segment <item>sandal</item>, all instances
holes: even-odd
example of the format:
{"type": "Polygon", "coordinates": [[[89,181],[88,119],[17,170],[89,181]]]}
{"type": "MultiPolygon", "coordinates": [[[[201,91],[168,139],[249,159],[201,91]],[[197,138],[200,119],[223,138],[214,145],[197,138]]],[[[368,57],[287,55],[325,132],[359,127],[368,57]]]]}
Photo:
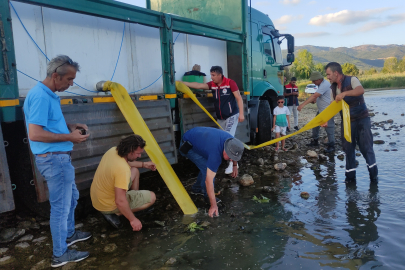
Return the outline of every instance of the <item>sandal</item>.
{"type": "Polygon", "coordinates": [[[287,152],[289,150],[285,148],[281,149],[285,152],[287,152]]]}
{"type": "Polygon", "coordinates": [[[275,152],[278,152],[279,150],[279,148],[275,148],[275,152]]]}

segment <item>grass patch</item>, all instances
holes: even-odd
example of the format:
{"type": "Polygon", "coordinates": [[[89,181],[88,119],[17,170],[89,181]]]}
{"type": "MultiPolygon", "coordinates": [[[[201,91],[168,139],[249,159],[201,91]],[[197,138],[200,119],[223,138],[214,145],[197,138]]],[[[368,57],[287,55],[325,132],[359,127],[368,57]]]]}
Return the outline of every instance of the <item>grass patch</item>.
{"type": "Polygon", "coordinates": [[[386,88],[393,88],[397,87],[400,88],[404,88],[405,86],[405,73],[383,74],[379,73],[377,74],[360,76],[359,79],[362,85],[365,89],[386,88]]]}

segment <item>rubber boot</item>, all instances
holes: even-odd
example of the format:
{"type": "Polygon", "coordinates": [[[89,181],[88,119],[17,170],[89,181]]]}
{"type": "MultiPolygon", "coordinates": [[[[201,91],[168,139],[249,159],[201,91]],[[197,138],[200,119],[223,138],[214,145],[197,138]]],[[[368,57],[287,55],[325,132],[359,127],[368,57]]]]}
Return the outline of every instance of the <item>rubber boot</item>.
{"type": "Polygon", "coordinates": [[[318,146],[319,145],[318,140],[319,139],[312,139],[310,143],[308,144],[305,145],[307,146],[318,146]]]}
{"type": "Polygon", "coordinates": [[[335,150],[334,144],[333,143],[329,143],[327,149],[324,150],[325,153],[333,153],[335,150]]]}

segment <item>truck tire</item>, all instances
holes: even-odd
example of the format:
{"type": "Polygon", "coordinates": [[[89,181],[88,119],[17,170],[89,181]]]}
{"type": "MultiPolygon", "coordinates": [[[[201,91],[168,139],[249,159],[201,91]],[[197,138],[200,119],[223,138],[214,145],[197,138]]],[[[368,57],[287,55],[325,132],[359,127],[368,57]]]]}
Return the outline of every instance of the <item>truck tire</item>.
{"type": "Polygon", "coordinates": [[[260,100],[258,112],[258,130],[256,138],[256,143],[259,144],[269,141],[272,139],[272,124],[273,118],[272,120],[272,115],[269,103],[267,100],[260,100]]]}

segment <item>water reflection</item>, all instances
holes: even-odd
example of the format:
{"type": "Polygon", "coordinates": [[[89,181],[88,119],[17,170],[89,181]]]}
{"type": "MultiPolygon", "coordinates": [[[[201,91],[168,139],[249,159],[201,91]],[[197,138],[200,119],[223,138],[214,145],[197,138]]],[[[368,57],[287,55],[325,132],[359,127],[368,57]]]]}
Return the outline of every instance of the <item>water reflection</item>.
{"type": "Polygon", "coordinates": [[[378,184],[370,184],[369,192],[364,196],[357,191],[357,186],[354,184],[348,184],[346,188],[346,194],[347,198],[346,205],[346,209],[347,221],[350,226],[349,228],[345,229],[348,233],[353,242],[350,247],[351,251],[351,259],[360,259],[364,262],[375,260],[374,255],[374,250],[368,245],[372,242],[376,241],[379,237],[376,222],[382,211],[379,209],[380,203],[378,192],[378,184]]]}

